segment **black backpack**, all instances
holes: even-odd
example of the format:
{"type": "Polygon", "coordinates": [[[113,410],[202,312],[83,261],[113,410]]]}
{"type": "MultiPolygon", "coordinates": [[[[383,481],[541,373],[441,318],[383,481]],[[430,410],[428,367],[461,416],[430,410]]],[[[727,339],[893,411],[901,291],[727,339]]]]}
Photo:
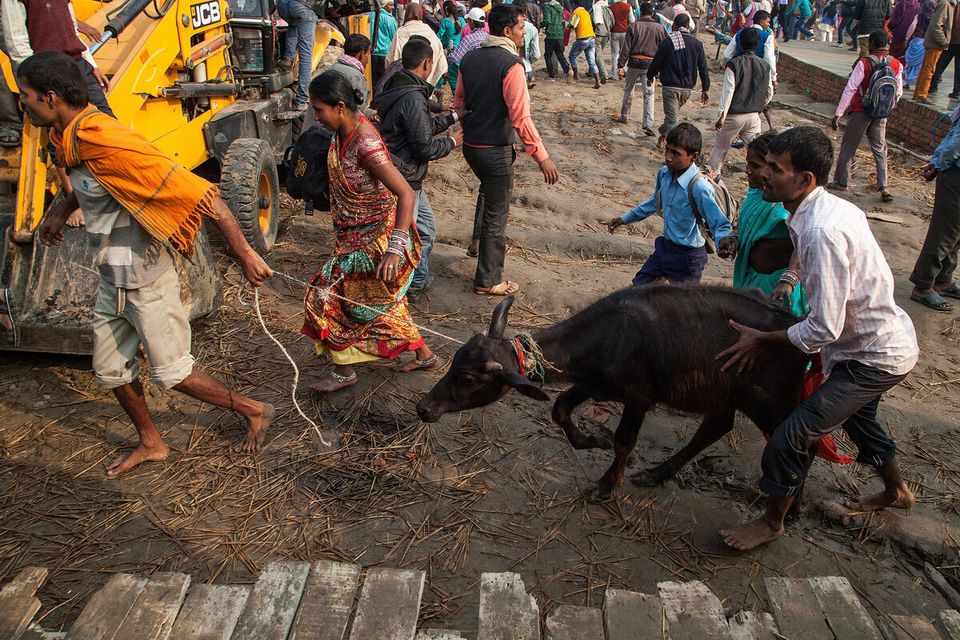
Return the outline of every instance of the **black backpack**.
{"type": "Polygon", "coordinates": [[[302,133],[295,145],[289,148],[286,155],[287,174],[286,185],[287,191],[290,196],[313,204],[313,208],[322,211],[330,211],[329,194],[329,178],[327,156],[334,134],[319,126],[313,126],[302,133]]]}

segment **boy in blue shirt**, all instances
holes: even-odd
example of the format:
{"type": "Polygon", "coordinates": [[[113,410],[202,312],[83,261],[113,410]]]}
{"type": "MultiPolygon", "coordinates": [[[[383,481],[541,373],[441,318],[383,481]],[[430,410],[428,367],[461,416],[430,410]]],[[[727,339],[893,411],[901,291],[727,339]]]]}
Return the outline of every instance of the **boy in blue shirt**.
{"type": "Polygon", "coordinates": [[[655,250],[632,280],[634,285],[645,285],[664,279],[672,283],[699,282],[707,260],[705,240],[700,232],[690,200],[691,195],[717,243],[718,256],[727,257],[736,252],[736,238],[732,233],[731,224],[720,208],[707,178],[698,178],[700,170],[696,163],[702,148],[702,133],[692,124],[680,123],[667,134],[665,152],[665,166],[658,172],[654,194],[623,215],[608,222],[608,231],[613,234],[618,227],[643,220],[657,212],[658,193],[664,221],[664,234],[655,240],[655,250]],[[692,180],[696,180],[690,194],[688,188],[692,180]]]}

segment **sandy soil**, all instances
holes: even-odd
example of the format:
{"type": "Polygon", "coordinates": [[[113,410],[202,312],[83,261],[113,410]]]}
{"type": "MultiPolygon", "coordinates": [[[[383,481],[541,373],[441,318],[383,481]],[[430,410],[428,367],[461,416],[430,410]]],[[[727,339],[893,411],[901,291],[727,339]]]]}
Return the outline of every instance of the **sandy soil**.
{"type": "MultiPolygon", "coordinates": [[[[188,571],[195,581],[248,582],[268,559],[334,558],[369,565],[409,566],[429,571],[422,621],[475,632],[480,572],[518,570],[546,612],[559,603],[600,605],[606,585],[651,592],[661,580],[703,579],[733,608],[764,607],[763,576],[846,575],[875,612],[932,614],[947,605],[920,577],[918,559],[878,537],[873,526],[850,530],[829,524],[812,507],[782,540],[754,554],[731,554],[720,545],[715,531],[758,512],[756,490],[762,438],[747,421],[671,482],[656,490],[622,489],[612,503],[588,506],[582,496],[611,460],[609,451],[574,452],[550,420],[547,406],[513,394],[491,408],[446,417],[434,426],[417,422],[412,405],[438,378],[432,373],[397,374],[385,366],[363,366],[361,384],[326,399],[309,398],[304,385],[328,371],[300,335],[302,289],[279,280],[260,297],[268,323],[303,369],[299,400],[341,447],[325,451],[289,402],[290,369],[239,297],[250,298],[234,265],[221,256],[226,296],[220,313],[195,325],[194,351],[200,365],[253,396],[276,403],[280,412],[260,456],[230,453],[243,434],[239,418],[147,384],[151,406],[173,453],[166,462],[143,467],[118,482],[104,478],[104,465],[136,443],[133,431],[112,396],[94,384],[88,359],[4,354],[0,368],[0,582],[25,565],[46,565],[52,572],[41,594],[45,627],[69,624],[88,597],[115,571],[188,571]]],[[[653,218],[613,237],[601,225],[649,193],[662,156],[636,126],[613,124],[623,86],[555,83],[540,79],[533,93],[534,118],[563,175],[560,185],[547,188],[530,158],[518,158],[506,275],[523,286],[510,321],[514,329],[547,325],[628,282],[650,250],[663,222],[653,218]]],[[[882,404],[881,419],[898,438],[903,466],[920,499],[911,517],[959,525],[960,479],[957,458],[960,316],[934,314],[909,301],[908,277],[925,232],[934,190],[920,179],[919,160],[894,152],[891,158],[893,205],[883,205],[869,186],[872,160],[862,151],[849,197],[864,209],[899,221],[871,223],[896,276],[898,300],[914,319],[924,351],[919,366],[882,404]]],[[[439,221],[438,242],[430,262],[438,279],[413,308],[416,321],[460,340],[483,328],[496,301],[471,294],[474,261],[463,255],[472,226],[476,181],[459,154],[434,164],[426,186],[439,221]]],[[[270,261],[277,270],[305,279],[324,258],[331,244],[329,217],[290,217],[270,261]]],[[[682,444],[697,425],[691,418],[660,410],[646,421],[637,448],[637,466],[652,465],[682,444]]],[[[867,469],[819,463],[812,468],[811,498],[841,498],[875,484],[867,469]]],[[[725,180],[739,198],[744,192],[743,151],[731,150],[725,180]]],[[[715,119],[716,88],[710,106],[687,105],[683,115],[706,131],[715,119]]],[[[706,281],[729,282],[733,264],[711,257],[706,281]]],[[[777,99],[820,111],[797,89],[783,87],[777,99]]],[[[782,109],[774,113],[777,128],[811,120],[782,109]]],[[[429,344],[449,358],[456,345],[432,336],[429,344]]]]}

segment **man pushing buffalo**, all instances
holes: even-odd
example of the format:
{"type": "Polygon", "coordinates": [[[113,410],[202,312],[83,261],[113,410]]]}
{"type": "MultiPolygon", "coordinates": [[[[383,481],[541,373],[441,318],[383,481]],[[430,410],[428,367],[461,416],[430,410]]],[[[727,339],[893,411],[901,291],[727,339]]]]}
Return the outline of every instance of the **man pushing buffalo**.
{"type": "Polygon", "coordinates": [[[782,331],[762,331],[730,321],[741,337],[733,346],[717,355],[724,370],[743,374],[763,352],[791,345],[808,354],[820,352],[827,380],[777,427],[763,452],[761,489],[770,496],[764,516],[720,534],[726,545],[747,551],[777,539],[783,532],[783,522],[801,491],[820,439],[841,426],[859,450],[857,462],[875,467],[885,487],[882,492],[849,500],[845,506],[856,511],[871,511],[888,507],[910,509],[915,501],[897,466],[894,443],[876,419],[881,395],[901,382],[917,362],[919,350],[912,320],[894,303],[892,274],[860,208],[824,190],[833,160],[832,144],[822,131],[813,127],[794,127],[771,140],[763,180],[763,199],[782,203],[791,214],[787,223],[795,248],[790,270],[785,272],[774,295],[784,295],[801,280],[806,289],[811,313],[803,320],[782,331]]]}

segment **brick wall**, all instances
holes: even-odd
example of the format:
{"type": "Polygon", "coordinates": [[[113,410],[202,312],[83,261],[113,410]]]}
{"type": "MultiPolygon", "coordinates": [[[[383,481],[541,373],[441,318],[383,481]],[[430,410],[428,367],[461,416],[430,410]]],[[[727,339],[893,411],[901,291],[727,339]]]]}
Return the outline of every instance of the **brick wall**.
{"type": "MultiPolygon", "coordinates": [[[[887,122],[887,135],[908,146],[930,153],[950,130],[949,118],[941,117],[941,112],[935,107],[918,104],[904,97],[900,101],[887,122]]],[[[836,104],[839,100],[847,79],[827,70],[799,60],[782,52],[778,61],[778,75],[780,79],[788,81],[809,92],[815,100],[836,104]]]]}

